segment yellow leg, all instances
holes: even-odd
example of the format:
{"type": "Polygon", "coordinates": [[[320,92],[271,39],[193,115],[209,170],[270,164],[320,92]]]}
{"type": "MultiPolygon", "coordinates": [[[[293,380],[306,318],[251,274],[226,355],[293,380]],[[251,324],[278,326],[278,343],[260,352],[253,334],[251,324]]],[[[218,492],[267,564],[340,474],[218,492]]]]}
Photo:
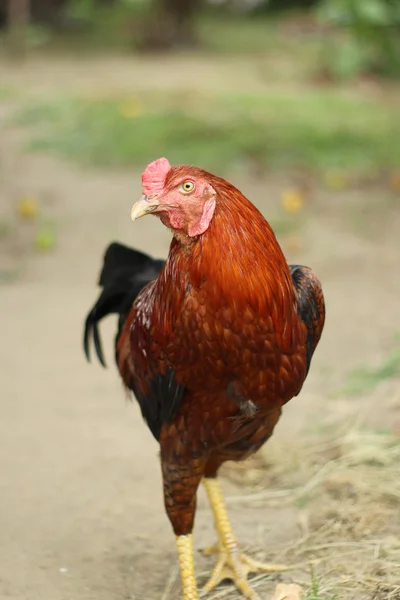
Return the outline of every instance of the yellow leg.
{"type": "Polygon", "coordinates": [[[177,549],[180,567],[183,596],[183,600],[198,600],[197,588],[195,575],[194,564],[193,543],[192,534],[176,536],[177,549]]]}
{"type": "Polygon", "coordinates": [[[210,479],[204,478],[203,482],[209,498],[215,521],[215,525],[218,533],[218,540],[217,545],[206,550],[206,554],[218,553],[218,558],[217,563],[209,580],[204,587],[202,591],[206,593],[212,590],[224,579],[232,579],[239,591],[247,598],[251,600],[257,600],[259,597],[249,584],[247,580],[248,574],[252,572],[274,572],[287,570],[285,566],[279,565],[264,564],[251,558],[245,554],[241,552],[238,545],[230,523],[222,493],[217,479],[210,479]]]}

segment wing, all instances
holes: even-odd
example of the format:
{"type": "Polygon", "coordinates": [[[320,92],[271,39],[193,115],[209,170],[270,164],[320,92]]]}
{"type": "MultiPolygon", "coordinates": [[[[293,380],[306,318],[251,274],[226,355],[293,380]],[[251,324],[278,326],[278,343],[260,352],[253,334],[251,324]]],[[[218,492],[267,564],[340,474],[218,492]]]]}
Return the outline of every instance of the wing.
{"type": "Polygon", "coordinates": [[[308,334],[306,344],[306,375],[308,374],[313,354],[321,336],[325,320],[325,303],[321,283],[317,277],[310,268],[298,265],[289,265],[293,284],[297,293],[298,305],[298,314],[306,326],[308,334]]]}
{"type": "Polygon", "coordinates": [[[153,435],[157,441],[159,440],[162,424],[171,422],[180,407],[185,390],[185,388],[176,381],[175,371],[169,366],[164,373],[152,373],[147,380],[147,390],[144,392],[138,381],[134,380],[131,389],[139,403],[142,415],[153,435]]]}
{"type": "Polygon", "coordinates": [[[117,344],[117,364],[126,388],[134,394],[140,406],[141,412],[143,417],[156,440],[159,440],[162,425],[171,421],[178,411],[186,388],[177,381],[175,372],[166,359],[160,345],[157,341],[157,330],[152,322],[151,316],[153,281],[140,292],[140,293],[126,321],[117,344]]]}

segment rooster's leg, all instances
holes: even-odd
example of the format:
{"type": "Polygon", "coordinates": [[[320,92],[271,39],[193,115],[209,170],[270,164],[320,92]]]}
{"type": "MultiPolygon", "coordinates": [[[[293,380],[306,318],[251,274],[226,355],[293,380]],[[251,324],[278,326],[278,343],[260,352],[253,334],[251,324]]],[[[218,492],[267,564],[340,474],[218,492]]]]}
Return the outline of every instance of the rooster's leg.
{"type": "Polygon", "coordinates": [[[175,534],[180,568],[183,596],[183,600],[199,600],[196,584],[194,562],[192,534],[196,509],[196,495],[199,484],[203,476],[205,459],[196,452],[194,456],[189,453],[186,446],[182,442],[174,425],[173,435],[166,435],[169,433],[167,427],[163,429],[160,440],[161,452],[161,459],[164,487],[164,498],[166,511],[172,525],[175,534]]]}
{"type": "Polygon", "coordinates": [[[216,478],[204,478],[203,480],[210,502],[214,516],[215,524],[218,534],[218,540],[217,545],[206,550],[206,554],[217,552],[218,556],[217,563],[209,580],[203,588],[203,593],[207,593],[216,587],[223,579],[231,579],[235,584],[239,591],[247,598],[254,600],[258,599],[256,592],[252,589],[247,580],[247,576],[252,572],[274,572],[287,570],[285,566],[280,565],[266,564],[255,560],[240,551],[239,547],[232,529],[227,512],[221,489],[216,478]]]}
{"type": "Polygon", "coordinates": [[[198,600],[197,588],[195,575],[194,564],[193,545],[192,534],[176,536],[177,549],[180,567],[181,578],[182,584],[183,600],[198,600]]]}

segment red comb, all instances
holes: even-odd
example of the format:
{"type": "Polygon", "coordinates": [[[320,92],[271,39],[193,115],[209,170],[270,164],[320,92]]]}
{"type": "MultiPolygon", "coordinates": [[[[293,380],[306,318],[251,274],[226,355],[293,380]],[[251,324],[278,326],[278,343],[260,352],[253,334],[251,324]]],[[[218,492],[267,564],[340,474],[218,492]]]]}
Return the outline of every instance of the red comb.
{"type": "Polygon", "coordinates": [[[169,162],[166,158],[161,158],[156,160],[149,164],[145,170],[142,175],[142,184],[143,188],[146,193],[156,193],[162,191],[167,173],[171,170],[171,166],[169,162]]]}

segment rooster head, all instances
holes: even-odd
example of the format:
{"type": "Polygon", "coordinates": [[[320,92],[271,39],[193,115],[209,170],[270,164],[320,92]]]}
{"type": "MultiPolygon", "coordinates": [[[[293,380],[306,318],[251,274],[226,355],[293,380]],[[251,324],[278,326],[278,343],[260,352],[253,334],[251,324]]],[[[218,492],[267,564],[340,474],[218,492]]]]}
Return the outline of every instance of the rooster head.
{"type": "Polygon", "coordinates": [[[214,214],[216,203],[216,192],[210,181],[206,172],[194,167],[184,166],[171,166],[167,158],[161,158],[149,164],[142,175],[143,194],[140,200],[133,205],[131,213],[132,221],[148,214],[154,214],[159,217],[162,222],[174,232],[184,233],[191,238],[201,235],[208,229],[214,214]]]}

